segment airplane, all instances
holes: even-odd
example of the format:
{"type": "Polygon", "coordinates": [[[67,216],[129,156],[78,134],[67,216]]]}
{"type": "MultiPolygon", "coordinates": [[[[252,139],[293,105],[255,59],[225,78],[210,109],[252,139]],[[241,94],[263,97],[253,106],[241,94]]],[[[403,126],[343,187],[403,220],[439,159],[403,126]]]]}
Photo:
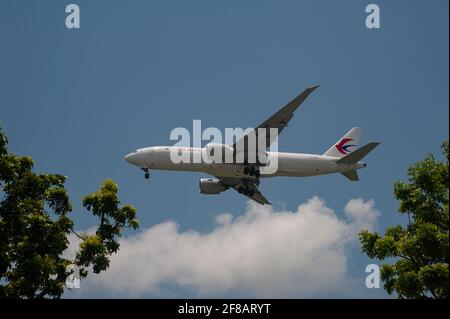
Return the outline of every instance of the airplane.
{"type": "MultiPolygon", "coordinates": [[[[205,173],[215,177],[199,179],[200,194],[219,194],[230,188],[263,205],[271,205],[270,201],[259,191],[260,179],[265,178],[279,176],[302,177],[336,173],[340,173],[350,180],[359,181],[357,170],[368,166],[361,160],[379,144],[378,142],[371,142],[357,149],[357,145],[363,129],[354,127],[321,155],[296,153],[262,151],[266,156],[266,162],[256,160],[253,164],[245,160],[240,163],[231,163],[203,161],[196,163],[174,163],[170,156],[171,152],[181,151],[177,146],[157,146],[138,149],[126,155],[125,160],[131,164],[137,166],[145,172],[145,178],[149,179],[149,170],[185,171],[205,173]],[[262,169],[275,155],[277,159],[277,170],[269,174],[264,174],[262,169]]],[[[251,133],[258,137],[259,128],[277,128],[277,136],[270,135],[269,130],[265,130],[267,145],[271,145],[292,118],[296,110],[304,101],[319,85],[308,88],[286,105],[242,138],[248,138],[251,133]]],[[[236,143],[232,145],[222,144],[209,144],[204,147],[196,148],[191,147],[187,149],[191,156],[205,152],[208,154],[217,149],[236,153],[237,145],[242,145],[247,148],[246,143],[240,144],[236,143]]]]}

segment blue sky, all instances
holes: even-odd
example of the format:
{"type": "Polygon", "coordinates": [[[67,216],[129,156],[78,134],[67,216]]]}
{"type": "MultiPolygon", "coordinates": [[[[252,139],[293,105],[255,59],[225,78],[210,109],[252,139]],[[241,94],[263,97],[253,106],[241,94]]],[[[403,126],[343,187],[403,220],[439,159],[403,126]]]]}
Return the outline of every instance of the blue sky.
{"type": "MultiPolygon", "coordinates": [[[[382,143],[367,159],[369,167],[360,173],[361,182],[351,183],[339,174],[299,179],[277,178],[263,181],[261,189],[274,204],[276,210],[296,211],[298,205],[317,195],[343,219],[345,206],[351,198],[373,199],[380,214],[378,221],[380,231],[389,225],[405,222],[405,217],[396,213],[397,203],[393,197],[393,182],[405,178],[406,168],[429,152],[439,154],[441,141],[448,139],[449,98],[448,93],[448,1],[240,1],[78,1],[81,11],[81,29],[71,31],[64,26],[67,1],[0,1],[0,123],[9,138],[11,152],[34,157],[36,171],[61,173],[68,176],[67,187],[74,205],[73,217],[79,229],[87,229],[95,224],[95,219],[81,208],[81,195],[95,190],[105,178],[112,177],[119,185],[121,202],[134,204],[143,230],[168,220],[177,221],[180,233],[192,229],[204,233],[211,232],[215,227],[215,217],[225,211],[237,216],[247,211],[247,201],[231,190],[215,197],[198,193],[198,180],[202,175],[191,173],[152,172],[150,180],[144,180],[142,173],[123,160],[124,154],[139,147],[171,144],[169,133],[175,127],[192,127],[192,120],[201,119],[204,127],[247,127],[256,125],[288,102],[306,87],[315,84],[321,85],[300,108],[279,140],[279,150],[321,154],[353,126],[363,126],[362,143],[376,140],[382,143]],[[365,27],[365,6],[373,2],[381,8],[381,29],[370,30],[365,27]]],[[[358,277],[365,277],[364,269],[369,260],[354,246],[348,254],[348,269],[358,277]]],[[[196,295],[188,287],[181,286],[160,292],[144,293],[139,297],[189,296],[196,295]]],[[[253,296],[237,289],[225,292],[219,296],[253,296]]],[[[368,297],[386,297],[381,290],[365,292],[368,297]]],[[[310,294],[310,296],[338,297],[337,292],[310,294]]],[[[87,296],[109,296],[108,292],[100,290],[87,296]]]]}

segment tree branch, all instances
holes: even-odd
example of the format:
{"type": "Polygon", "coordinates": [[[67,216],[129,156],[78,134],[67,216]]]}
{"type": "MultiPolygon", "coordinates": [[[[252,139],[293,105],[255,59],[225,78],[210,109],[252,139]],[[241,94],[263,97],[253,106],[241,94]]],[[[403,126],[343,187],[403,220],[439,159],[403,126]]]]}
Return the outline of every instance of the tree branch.
{"type": "Polygon", "coordinates": [[[73,233],[82,240],[84,241],[86,239],[84,238],[72,229],[71,230],[72,234],[73,233]]]}

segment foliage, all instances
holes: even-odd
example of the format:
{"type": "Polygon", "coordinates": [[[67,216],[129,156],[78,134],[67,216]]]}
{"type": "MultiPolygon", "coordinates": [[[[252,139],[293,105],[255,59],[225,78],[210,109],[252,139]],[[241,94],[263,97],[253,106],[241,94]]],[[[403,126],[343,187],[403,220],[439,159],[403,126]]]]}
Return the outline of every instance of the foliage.
{"type": "Polygon", "coordinates": [[[66,267],[74,263],[81,268],[81,277],[86,277],[90,266],[95,274],[107,269],[109,265],[109,256],[119,250],[119,244],[117,240],[125,226],[137,229],[136,210],[130,205],[119,207],[118,186],[111,180],[104,181],[99,190],[83,197],[83,206],[99,218],[100,223],[95,234],[83,236],[75,260],[69,260],[63,257],[63,252],[68,248],[70,232],[74,232],[74,223],[68,214],[73,210],[65,186],[66,177],[59,174],[37,173],[33,172],[33,161],[31,157],[22,157],[9,153],[7,149],[8,140],[0,129],[0,193],[3,197],[0,203],[0,298],[59,298],[64,291],[64,286],[67,276],[66,267]]]}
{"type": "Polygon", "coordinates": [[[362,250],[371,258],[377,258],[381,260],[392,258],[396,261],[391,264],[385,263],[381,268],[381,278],[384,283],[385,290],[390,294],[397,292],[399,298],[449,298],[449,186],[448,181],[449,175],[449,143],[444,141],[442,148],[446,161],[442,162],[435,159],[433,155],[429,154],[421,161],[408,168],[409,183],[396,182],[394,186],[394,194],[399,203],[399,213],[408,214],[410,221],[406,227],[398,226],[387,228],[384,236],[366,231],[360,232],[360,241],[362,245],[362,250]]]}

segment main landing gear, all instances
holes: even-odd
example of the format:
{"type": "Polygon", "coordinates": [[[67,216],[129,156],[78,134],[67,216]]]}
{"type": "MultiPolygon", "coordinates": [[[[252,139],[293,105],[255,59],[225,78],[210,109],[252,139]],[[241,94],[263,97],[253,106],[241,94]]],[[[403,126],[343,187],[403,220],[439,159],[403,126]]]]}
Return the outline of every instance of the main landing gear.
{"type": "Polygon", "coordinates": [[[248,196],[253,197],[253,196],[255,193],[256,192],[252,189],[245,187],[240,186],[238,189],[238,192],[248,196]]]}
{"type": "Polygon", "coordinates": [[[254,176],[254,177],[258,178],[260,177],[260,173],[259,169],[258,169],[253,166],[245,166],[243,172],[246,175],[254,176]]]}
{"type": "Polygon", "coordinates": [[[149,179],[150,176],[148,168],[140,168],[146,173],[144,175],[145,179],[149,179]]]}

